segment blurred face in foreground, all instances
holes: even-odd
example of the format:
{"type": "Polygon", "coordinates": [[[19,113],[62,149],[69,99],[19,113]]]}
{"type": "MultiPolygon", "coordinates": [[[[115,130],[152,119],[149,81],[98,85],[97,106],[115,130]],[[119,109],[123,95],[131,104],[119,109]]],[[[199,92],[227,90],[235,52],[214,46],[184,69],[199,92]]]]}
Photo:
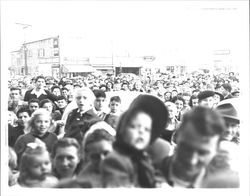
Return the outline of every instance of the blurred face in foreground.
{"type": "Polygon", "coordinates": [[[200,174],[201,170],[207,166],[216,154],[219,140],[219,136],[203,136],[197,132],[195,128],[192,123],[187,123],[186,126],[179,130],[177,137],[177,147],[176,152],[174,156],[173,169],[173,173],[180,178],[187,181],[193,180],[200,174]]]}
{"type": "Polygon", "coordinates": [[[211,97],[207,97],[207,98],[201,100],[199,104],[199,105],[207,107],[212,108],[214,104],[214,98],[212,95],[211,97]]]}
{"type": "Polygon", "coordinates": [[[88,152],[86,154],[87,157],[90,162],[91,162],[92,166],[98,170],[99,170],[100,164],[103,159],[113,150],[112,143],[113,142],[104,139],[99,141],[90,143],[87,148],[88,148],[88,152]]]}
{"type": "Polygon", "coordinates": [[[47,178],[45,177],[51,174],[51,170],[52,168],[49,153],[47,152],[45,152],[39,155],[35,155],[32,160],[32,162],[29,167],[29,172],[33,179],[45,180],[43,179],[47,178]]]}
{"type": "Polygon", "coordinates": [[[128,124],[124,133],[124,142],[136,149],[139,150],[143,150],[149,145],[151,136],[152,125],[152,121],[151,117],[147,114],[143,112],[138,112],[131,120],[128,124]]]}

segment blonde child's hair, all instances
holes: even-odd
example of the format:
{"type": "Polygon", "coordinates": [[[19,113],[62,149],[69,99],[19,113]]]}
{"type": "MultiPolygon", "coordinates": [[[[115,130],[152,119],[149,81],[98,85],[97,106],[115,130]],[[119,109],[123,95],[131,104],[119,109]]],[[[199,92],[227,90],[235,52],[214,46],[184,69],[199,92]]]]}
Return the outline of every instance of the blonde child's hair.
{"type": "Polygon", "coordinates": [[[21,157],[19,168],[19,172],[20,172],[18,180],[19,183],[21,184],[26,181],[25,180],[31,176],[30,171],[30,164],[32,163],[33,159],[35,156],[39,156],[43,154],[44,153],[49,153],[47,150],[45,143],[41,142],[31,142],[33,143],[28,143],[24,152],[21,157]]]}
{"type": "Polygon", "coordinates": [[[26,129],[23,131],[26,133],[32,132],[34,129],[34,122],[37,118],[38,116],[43,115],[47,115],[49,118],[52,126],[52,120],[51,115],[47,110],[43,108],[40,108],[38,109],[32,113],[30,120],[28,121],[26,129]]]}
{"type": "Polygon", "coordinates": [[[79,92],[84,92],[85,96],[89,98],[91,100],[92,106],[94,103],[94,101],[96,97],[95,96],[91,89],[90,89],[87,87],[81,87],[83,88],[79,88],[75,89],[73,95],[74,93],[74,99],[76,99],[77,94],[81,93],[79,92]]]}

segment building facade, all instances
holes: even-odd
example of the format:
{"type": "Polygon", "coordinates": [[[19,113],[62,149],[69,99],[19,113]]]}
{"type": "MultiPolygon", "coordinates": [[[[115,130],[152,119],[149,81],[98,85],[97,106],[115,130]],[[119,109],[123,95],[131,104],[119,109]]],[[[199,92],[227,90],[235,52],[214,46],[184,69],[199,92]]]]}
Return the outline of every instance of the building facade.
{"type": "Polygon", "coordinates": [[[60,57],[59,41],[59,37],[57,36],[31,42],[24,43],[18,51],[11,52],[11,61],[12,63],[9,69],[12,76],[18,76],[27,75],[34,76],[41,75],[50,76],[55,75],[59,73],[60,57]]]}
{"type": "Polygon", "coordinates": [[[82,76],[96,71],[100,71],[103,73],[111,73],[117,75],[121,73],[133,73],[137,75],[153,74],[158,73],[169,73],[180,74],[186,71],[186,67],[182,65],[170,65],[165,61],[167,60],[152,56],[121,56],[119,54],[113,55],[113,51],[110,56],[88,56],[84,51],[85,43],[71,38],[67,38],[60,36],[56,36],[23,44],[19,50],[11,52],[11,65],[9,68],[9,73],[11,77],[22,76],[28,75],[34,77],[38,75],[51,76],[58,78],[64,76],[69,77],[82,76]]]}

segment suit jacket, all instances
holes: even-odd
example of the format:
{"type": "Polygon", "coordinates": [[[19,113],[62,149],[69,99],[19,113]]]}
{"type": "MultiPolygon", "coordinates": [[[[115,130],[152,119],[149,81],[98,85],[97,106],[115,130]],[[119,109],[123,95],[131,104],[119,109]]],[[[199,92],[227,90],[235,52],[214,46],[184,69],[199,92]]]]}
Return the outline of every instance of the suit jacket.
{"type": "Polygon", "coordinates": [[[65,126],[65,133],[64,137],[70,137],[74,138],[79,142],[81,143],[84,136],[86,132],[90,127],[90,126],[99,121],[101,121],[101,119],[96,115],[92,109],[90,110],[89,110],[83,114],[78,113],[78,109],[79,108],[75,109],[68,115],[65,126]]]}
{"type": "Polygon", "coordinates": [[[53,94],[47,90],[44,90],[46,94],[47,95],[43,94],[41,94],[38,98],[37,95],[33,94],[30,93],[34,90],[32,89],[27,91],[26,92],[24,97],[24,101],[28,101],[27,102],[32,99],[35,98],[35,99],[39,99],[39,101],[46,99],[49,99],[54,102],[55,101],[57,101],[57,96],[53,94]]]}

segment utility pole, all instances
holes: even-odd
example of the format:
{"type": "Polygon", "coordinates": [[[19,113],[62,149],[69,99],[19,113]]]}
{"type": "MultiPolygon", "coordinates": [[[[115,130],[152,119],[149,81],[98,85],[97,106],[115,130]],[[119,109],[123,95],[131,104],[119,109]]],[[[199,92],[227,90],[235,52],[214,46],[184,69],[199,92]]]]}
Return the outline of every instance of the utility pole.
{"type": "MultiPolygon", "coordinates": [[[[27,56],[27,50],[28,50],[26,45],[26,41],[25,32],[24,30],[24,41],[23,45],[24,57],[24,65],[25,75],[28,75],[28,71],[27,56]]],[[[32,27],[32,25],[20,23],[16,23],[14,24],[20,25],[24,28],[22,28],[23,30],[28,28],[31,27],[32,27]]]]}

